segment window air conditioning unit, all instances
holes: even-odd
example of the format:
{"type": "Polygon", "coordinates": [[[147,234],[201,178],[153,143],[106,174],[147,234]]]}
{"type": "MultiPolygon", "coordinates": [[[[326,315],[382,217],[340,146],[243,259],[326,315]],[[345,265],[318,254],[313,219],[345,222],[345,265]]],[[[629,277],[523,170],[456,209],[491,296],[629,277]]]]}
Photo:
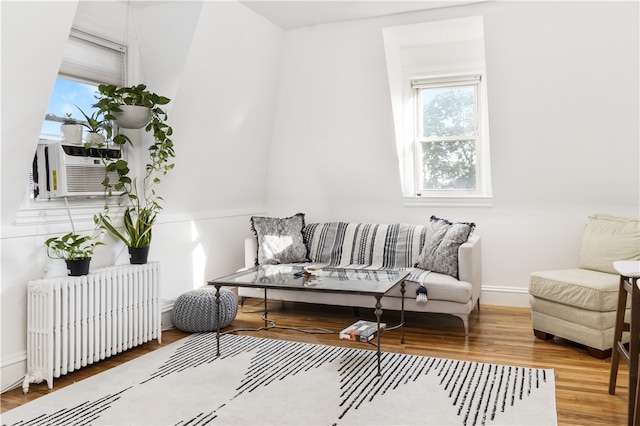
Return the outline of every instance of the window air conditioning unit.
{"type": "MultiPolygon", "coordinates": [[[[105,178],[105,166],[103,162],[103,158],[108,162],[117,161],[121,156],[121,150],[113,148],[86,148],[80,145],[65,144],[60,142],[49,142],[41,141],[38,145],[36,156],[37,167],[35,171],[34,182],[37,182],[37,199],[44,199],[77,196],[104,196],[104,187],[102,183],[105,178]]],[[[119,179],[117,172],[109,172],[108,176],[111,182],[115,182],[119,179]]]]}

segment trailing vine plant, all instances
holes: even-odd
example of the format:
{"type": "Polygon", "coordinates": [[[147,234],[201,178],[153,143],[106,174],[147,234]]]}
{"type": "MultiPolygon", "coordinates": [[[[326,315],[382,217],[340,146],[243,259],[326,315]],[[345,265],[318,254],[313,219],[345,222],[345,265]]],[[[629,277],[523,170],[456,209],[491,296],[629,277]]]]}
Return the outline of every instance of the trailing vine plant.
{"type": "MultiPolygon", "coordinates": [[[[105,178],[102,183],[108,196],[112,196],[114,192],[120,193],[120,197],[128,198],[129,205],[124,212],[124,230],[118,230],[109,214],[109,208],[106,202],[102,212],[94,216],[94,222],[129,247],[149,247],[151,242],[152,228],[156,221],[157,215],[162,209],[161,202],[163,198],[156,193],[156,186],[161,182],[161,178],[174,168],[172,160],[175,156],[174,146],[171,137],[174,131],[167,123],[168,116],[161,106],[169,103],[170,99],[145,90],[147,85],[141,84],[130,87],[118,87],[114,85],[99,85],[98,101],[92,106],[103,113],[105,119],[117,122],[114,112],[122,112],[121,105],[137,105],[150,108],[150,122],[144,127],[145,131],[153,136],[154,141],[148,149],[149,159],[145,168],[144,176],[141,182],[130,176],[131,170],[126,159],[120,158],[115,161],[105,161],[105,178]],[[117,177],[114,182],[110,179],[109,173],[117,177]]],[[[113,143],[122,150],[127,145],[133,146],[131,139],[126,135],[117,131],[111,135],[113,143]]]]}

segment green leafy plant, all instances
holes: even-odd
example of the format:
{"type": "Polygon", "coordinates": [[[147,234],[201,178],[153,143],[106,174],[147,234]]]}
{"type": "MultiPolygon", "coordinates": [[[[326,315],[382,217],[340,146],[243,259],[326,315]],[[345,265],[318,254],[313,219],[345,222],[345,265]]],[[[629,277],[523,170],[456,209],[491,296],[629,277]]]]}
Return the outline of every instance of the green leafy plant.
{"type": "Polygon", "coordinates": [[[63,125],[73,125],[77,124],[77,119],[73,118],[71,113],[67,113],[66,113],[64,118],[63,116],[63,125]]]}
{"type": "Polygon", "coordinates": [[[98,89],[100,94],[99,100],[96,106],[105,111],[122,111],[119,108],[120,105],[135,105],[147,107],[151,109],[155,108],[159,105],[165,105],[169,103],[171,99],[156,94],[147,90],[147,86],[143,84],[127,87],[120,87],[113,85],[100,85],[98,89]]]}
{"type": "Polygon", "coordinates": [[[142,247],[149,247],[151,243],[152,233],[152,228],[156,220],[157,212],[149,208],[145,208],[127,207],[124,213],[124,225],[123,232],[114,226],[111,219],[108,215],[108,211],[104,211],[95,217],[96,222],[110,234],[123,242],[129,247],[139,248],[142,247]]]}
{"type": "Polygon", "coordinates": [[[84,127],[91,133],[102,134],[108,139],[110,139],[112,135],[112,129],[111,122],[105,116],[105,112],[98,109],[93,112],[90,116],[84,112],[81,108],[76,105],[76,107],[85,118],[87,122],[79,122],[84,127]]]}
{"type": "Polygon", "coordinates": [[[72,232],[59,237],[48,238],[45,242],[47,249],[47,255],[51,258],[55,259],[74,260],[84,259],[92,257],[95,247],[104,243],[98,241],[94,241],[94,237],[87,235],[83,236],[72,232]]]}
{"type": "MultiPolygon", "coordinates": [[[[157,185],[161,182],[161,178],[175,167],[171,161],[175,156],[174,146],[171,137],[174,130],[166,123],[168,116],[161,106],[169,103],[170,99],[145,90],[147,85],[141,84],[133,87],[117,87],[113,85],[100,85],[98,100],[93,106],[103,113],[106,120],[115,120],[113,113],[121,111],[120,105],[138,105],[150,108],[151,118],[144,130],[153,136],[154,141],[148,148],[149,158],[141,181],[130,176],[131,171],[128,162],[123,158],[105,164],[105,179],[103,183],[107,195],[112,195],[114,191],[121,192],[121,196],[128,198],[130,204],[124,212],[124,227],[121,232],[114,224],[109,215],[108,204],[94,219],[98,225],[130,247],[147,247],[151,244],[152,228],[156,221],[158,212],[162,210],[160,203],[163,199],[155,191],[157,185]],[[118,180],[113,183],[106,175],[110,172],[117,172],[118,180]]],[[[117,132],[113,136],[113,142],[118,146],[133,145],[128,135],[117,132]]]]}

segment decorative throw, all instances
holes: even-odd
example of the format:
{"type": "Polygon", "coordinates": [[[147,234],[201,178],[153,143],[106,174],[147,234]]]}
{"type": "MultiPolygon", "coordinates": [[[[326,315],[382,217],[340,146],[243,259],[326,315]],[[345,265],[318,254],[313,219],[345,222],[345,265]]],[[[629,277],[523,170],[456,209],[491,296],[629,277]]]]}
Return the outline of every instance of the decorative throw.
{"type": "Polygon", "coordinates": [[[363,265],[372,269],[392,269],[413,268],[415,263],[426,238],[426,227],[422,225],[395,223],[397,224],[378,224],[331,222],[329,223],[314,223],[306,225],[304,231],[305,239],[308,243],[309,253],[309,258],[313,262],[336,266],[363,265]]]}
{"type": "Polygon", "coordinates": [[[304,214],[299,213],[291,217],[285,218],[257,217],[251,217],[251,228],[256,235],[258,243],[258,253],[257,264],[263,265],[268,264],[296,263],[308,261],[307,256],[307,249],[304,241],[302,232],[305,225],[304,214]]]}
{"type": "Polygon", "coordinates": [[[416,267],[452,276],[458,278],[458,252],[460,245],[467,241],[471,233],[475,227],[475,223],[461,222],[453,223],[435,216],[431,216],[427,231],[426,241],[416,264],[416,267]]]}
{"type": "Polygon", "coordinates": [[[310,261],[334,267],[353,269],[390,269],[407,270],[409,274],[407,280],[418,283],[422,283],[430,271],[416,268],[415,264],[427,237],[427,227],[422,225],[398,223],[394,224],[373,224],[349,222],[308,223],[304,229],[304,236],[307,243],[310,261]]]}

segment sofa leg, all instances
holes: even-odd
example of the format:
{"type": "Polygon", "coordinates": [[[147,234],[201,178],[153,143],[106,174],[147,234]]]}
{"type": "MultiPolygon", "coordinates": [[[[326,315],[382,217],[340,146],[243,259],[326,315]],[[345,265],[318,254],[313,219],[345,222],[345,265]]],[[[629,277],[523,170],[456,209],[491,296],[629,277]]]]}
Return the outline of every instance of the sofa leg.
{"type": "Polygon", "coordinates": [[[549,340],[554,338],[555,336],[552,334],[542,331],[535,329],[533,329],[534,334],[536,338],[543,340],[549,340]]]}
{"type": "Polygon", "coordinates": [[[463,321],[465,336],[466,338],[469,334],[469,315],[457,314],[450,314],[459,318],[463,321]]]}
{"type": "Polygon", "coordinates": [[[587,347],[587,350],[588,354],[596,358],[600,359],[604,359],[610,357],[612,353],[612,349],[602,350],[590,347],[587,347]]]}
{"type": "Polygon", "coordinates": [[[353,307],[354,316],[357,318],[360,318],[359,307],[353,307]]]}

